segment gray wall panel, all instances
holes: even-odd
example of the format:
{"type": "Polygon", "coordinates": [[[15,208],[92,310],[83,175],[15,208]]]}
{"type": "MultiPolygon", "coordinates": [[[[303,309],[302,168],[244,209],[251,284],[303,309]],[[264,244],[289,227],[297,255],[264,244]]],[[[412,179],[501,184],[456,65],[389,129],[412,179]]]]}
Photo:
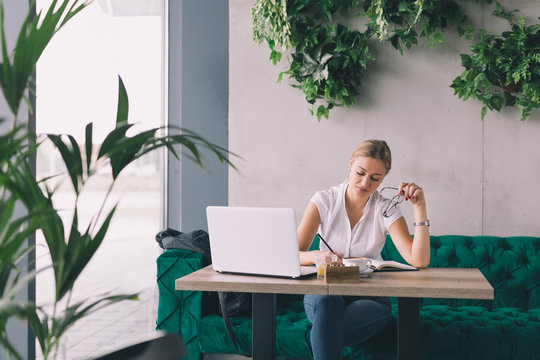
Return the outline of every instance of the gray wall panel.
{"type": "MultiPolygon", "coordinates": [[[[22,24],[27,14],[29,7],[29,1],[13,0],[3,0],[4,12],[4,25],[7,36],[7,47],[11,52],[15,44],[22,24]]],[[[13,318],[8,322],[8,334],[23,358],[34,358],[35,348],[32,336],[29,334],[29,330],[25,323],[17,319],[13,318]]],[[[0,128],[1,132],[8,131],[11,125],[12,117],[11,112],[3,96],[0,96],[0,117],[7,120],[0,128]]],[[[33,300],[35,298],[33,286],[26,288],[18,294],[17,298],[23,301],[33,300]]],[[[27,109],[24,103],[19,111],[18,120],[20,124],[28,121],[27,109]]],[[[0,346],[0,360],[8,359],[5,351],[0,346]]],[[[17,211],[19,216],[24,216],[24,211],[20,206],[17,211]]],[[[22,266],[28,266],[26,261],[22,266]]],[[[34,238],[28,240],[32,243],[34,238]]]]}
{"type": "MultiPolygon", "coordinates": [[[[228,143],[228,38],[229,22],[227,1],[201,0],[170,1],[170,11],[169,104],[169,122],[197,132],[211,142],[226,147],[228,143]]],[[[205,210],[207,205],[227,205],[228,177],[227,167],[219,162],[214,155],[206,151],[203,153],[206,169],[202,169],[188,158],[190,153],[183,149],[181,161],[179,165],[170,157],[169,178],[169,225],[187,231],[207,228],[205,210]]]]}

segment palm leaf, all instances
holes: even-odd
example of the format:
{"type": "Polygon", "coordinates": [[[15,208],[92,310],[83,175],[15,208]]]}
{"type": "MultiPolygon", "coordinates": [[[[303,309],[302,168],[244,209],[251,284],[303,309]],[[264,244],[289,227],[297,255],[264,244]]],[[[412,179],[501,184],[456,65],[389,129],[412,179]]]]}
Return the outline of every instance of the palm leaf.
{"type": "Polygon", "coordinates": [[[33,15],[33,11],[29,11],[27,16],[20,30],[12,58],[8,53],[5,36],[3,3],[0,3],[0,25],[2,48],[2,61],[0,83],[9,107],[14,115],[18,114],[19,107],[34,71],[37,61],[52,38],[70,19],[85,8],[90,2],[62,0],[53,0],[46,13],[40,12],[37,17],[33,15]]]}
{"type": "Polygon", "coordinates": [[[118,302],[126,300],[138,300],[138,293],[132,293],[134,294],[129,294],[106,296],[102,294],[98,296],[99,299],[94,301],[87,305],[84,305],[89,301],[81,301],[66,308],[62,314],[52,319],[52,323],[50,331],[51,335],[58,339],[72,326],[80,319],[94,312],[118,302]]]}
{"type": "Polygon", "coordinates": [[[129,106],[129,102],[127,92],[123,81],[120,76],[118,76],[119,82],[119,94],[118,98],[117,117],[117,127],[124,124],[128,122],[129,106]]]}
{"type": "MultiPolygon", "coordinates": [[[[39,342],[42,349],[44,349],[48,335],[47,319],[42,322],[38,315],[35,303],[31,303],[11,300],[0,299],[0,320],[3,315],[18,316],[16,317],[27,319],[35,335],[39,342]]],[[[13,354],[18,359],[22,359],[22,358],[11,345],[7,338],[3,339],[0,338],[0,343],[7,348],[9,354],[13,354]]]]}
{"type": "Polygon", "coordinates": [[[9,165],[6,173],[0,173],[0,184],[5,186],[13,195],[23,203],[28,210],[36,215],[37,220],[47,242],[53,262],[60,258],[65,250],[64,224],[56,211],[49,196],[44,195],[42,190],[36,181],[33,173],[26,162],[17,167],[9,165]]]}
{"type": "Polygon", "coordinates": [[[83,173],[82,160],[79,146],[74,137],[70,135],[66,135],[71,143],[69,145],[64,142],[61,135],[46,134],[47,136],[54,144],[58,148],[72,182],[76,194],[79,194],[83,184],[83,173]]]}
{"type": "MultiPolygon", "coordinates": [[[[19,125],[4,134],[0,135],[0,164],[7,162],[12,162],[14,157],[18,156],[20,157],[24,156],[23,152],[26,150],[24,145],[27,139],[27,135],[21,132],[24,130],[24,126],[19,125]]],[[[4,119],[0,119],[0,127],[6,120],[4,119]]],[[[0,7],[1,9],[1,2],[0,7]]]]}
{"type": "Polygon", "coordinates": [[[86,168],[88,176],[91,174],[90,171],[92,157],[93,139],[93,125],[94,124],[90,123],[86,125],[85,132],[85,141],[86,163],[86,168]]]}
{"type": "Polygon", "coordinates": [[[91,259],[103,241],[107,232],[111,221],[116,209],[116,205],[109,212],[95,236],[91,236],[90,232],[93,227],[93,222],[100,220],[95,218],[82,235],[77,228],[78,226],[77,211],[74,212],[73,220],[68,243],[63,258],[58,261],[55,266],[55,270],[57,275],[56,279],[57,295],[57,300],[62,299],[73,287],[78,277],[91,259]]]}

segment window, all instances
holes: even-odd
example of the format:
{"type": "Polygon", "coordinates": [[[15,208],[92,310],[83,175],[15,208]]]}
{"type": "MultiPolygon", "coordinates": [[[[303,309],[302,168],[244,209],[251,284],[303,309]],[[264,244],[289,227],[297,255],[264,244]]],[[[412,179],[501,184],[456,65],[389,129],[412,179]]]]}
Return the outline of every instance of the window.
{"type": "MultiPolygon", "coordinates": [[[[89,121],[94,123],[94,142],[99,143],[114,126],[117,100],[117,75],[122,76],[130,101],[130,122],[138,124],[138,130],[159,126],[163,123],[164,83],[164,0],[96,0],[58,33],[38,63],[36,85],[36,127],[38,133],[68,133],[74,136],[80,144],[84,144],[84,128],[89,121]]],[[[80,320],[68,333],[61,345],[61,359],[86,358],[151,337],[155,327],[155,313],[157,297],[155,260],[160,251],[153,237],[161,227],[162,198],[160,188],[161,154],[155,151],[131,166],[118,181],[111,197],[113,201],[119,200],[119,206],[104,242],[78,280],[71,302],[106,293],[126,293],[141,292],[139,301],[129,301],[114,305],[80,320]]],[[[80,222],[88,221],[98,210],[106,190],[105,174],[100,174],[85,190],[80,199],[80,222]]],[[[53,175],[63,171],[60,158],[51,144],[44,144],[39,150],[37,160],[37,178],[53,175]]],[[[36,303],[50,307],[54,294],[53,272],[48,270],[39,274],[36,281],[36,303]]],[[[54,200],[56,205],[70,219],[74,198],[69,181],[58,177],[59,187],[54,200]]],[[[36,268],[41,269],[50,264],[44,240],[37,234],[36,268]]],[[[51,0],[37,0],[38,8],[47,8],[51,0]]]]}

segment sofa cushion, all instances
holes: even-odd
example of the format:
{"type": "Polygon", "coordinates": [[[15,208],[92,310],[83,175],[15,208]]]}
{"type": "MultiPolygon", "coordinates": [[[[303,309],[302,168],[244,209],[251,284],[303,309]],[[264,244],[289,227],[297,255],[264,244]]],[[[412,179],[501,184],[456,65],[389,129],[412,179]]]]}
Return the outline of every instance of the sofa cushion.
{"type": "MultiPolygon", "coordinates": [[[[420,312],[421,326],[421,359],[452,360],[461,359],[540,359],[540,309],[525,311],[515,308],[499,308],[492,310],[479,306],[465,306],[457,308],[441,305],[431,305],[422,307],[420,312]]],[[[344,354],[344,359],[367,360],[387,360],[396,359],[397,338],[396,333],[397,320],[396,315],[397,307],[393,305],[393,318],[387,327],[381,332],[365,342],[354,347],[346,348],[344,354]]]]}
{"type": "Polygon", "coordinates": [[[156,323],[156,329],[181,334],[187,350],[190,359],[198,359],[199,345],[199,335],[197,331],[200,317],[203,316],[202,305],[204,297],[202,292],[196,291],[175,291],[175,281],[177,278],[194,271],[206,265],[201,255],[187,250],[172,249],[164,252],[159,256],[157,263],[157,281],[159,292],[159,302],[156,323]]]}
{"type": "MultiPolygon", "coordinates": [[[[311,352],[309,345],[309,333],[311,325],[303,310],[298,312],[296,308],[280,308],[276,320],[276,352],[277,356],[285,356],[295,358],[305,358],[310,356],[311,352]]],[[[226,332],[223,318],[217,315],[211,315],[203,318],[200,323],[200,345],[203,352],[208,353],[235,353],[234,349],[226,332]]],[[[252,347],[252,322],[251,318],[245,317],[235,317],[230,319],[233,330],[236,336],[241,355],[250,356],[252,347]]]]}
{"type": "Polygon", "coordinates": [[[523,311],[517,308],[497,308],[489,311],[483,307],[467,306],[456,308],[438,305],[423,306],[420,314],[421,316],[422,351],[427,359],[436,354],[438,359],[527,359],[540,358],[540,310],[523,311]]]}

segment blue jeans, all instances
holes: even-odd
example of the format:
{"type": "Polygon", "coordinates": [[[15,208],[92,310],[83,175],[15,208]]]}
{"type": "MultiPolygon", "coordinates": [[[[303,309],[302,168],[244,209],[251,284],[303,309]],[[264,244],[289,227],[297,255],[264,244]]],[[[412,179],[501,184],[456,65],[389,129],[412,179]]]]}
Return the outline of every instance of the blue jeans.
{"type": "Polygon", "coordinates": [[[391,318],[391,308],[390,299],[386,297],[362,297],[315,295],[306,294],[304,298],[304,305],[307,316],[312,323],[311,342],[315,360],[338,360],[342,358],[342,350],[344,346],[351,346],[363,342],[383,329],[391,318]]]}

